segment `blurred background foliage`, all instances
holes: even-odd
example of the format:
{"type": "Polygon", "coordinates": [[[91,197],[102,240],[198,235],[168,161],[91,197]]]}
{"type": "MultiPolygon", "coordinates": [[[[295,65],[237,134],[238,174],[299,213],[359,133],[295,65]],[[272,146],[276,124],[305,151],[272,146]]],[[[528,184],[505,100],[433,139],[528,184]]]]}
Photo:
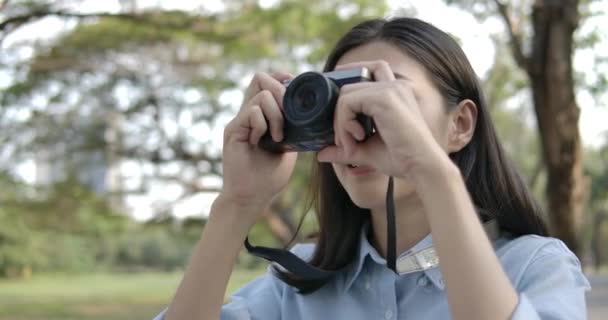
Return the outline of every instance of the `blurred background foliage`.
{"type": "MultiPolygon", "coordinates": [[[[33,271],[82,272],[100,270],[169,270],[182,267],[206,220],[200,215],[177,220],[170,212],[174,203],[202,192],[219,191],[217,183],[208,184],[209,178],[221,178],[221,151],[213,137],[234,114],[236,106],[222,96],[231,91],[237,96],[255,71],[284,70],[296,72],[319,67],[329,48],[345,30],[366,17],[383,15],[388,6],[380,2],[360,0],[346,4],[342,1],[283,1],[264,9],[254,1],[227,1],[221,13],[167,10],[156,7],[136,9],[136,1],[123,1],[118,13],[81,13],[77,1],[12,1],[4,3],[0,25],[4,42],[16,30],[46,18],[60,19],[70,26],[47,39],[14,44],[3,47],[1,67],[12,80],[0,93],[1,164],[3,184],[10,192],[3,195],[0,219],[0,274],[11,277],[29,277],[33,271]],[[154,208],[153,219],[143,222],[132,219],[125,198],[134,194],[144,194],[155,185],[175,184],[181,192],[178,199],[164,200],[154,208]],[[26,183],[16,172],[17,164],[28,161],[33,162],[35,180],[26,183]],[[136,177],[126,184],[130,171],[122,166],[126,161],[138,167],[136,177]],[[23,54],[24,48],[32,48],[31,55],[23,54]]],[[[269,220],[254,227],[250,236],[257,243],[269,245],[287,244],[295,229],[295,210],[284,210],[288,204],[302,205],[297,202],[307,187],[308,157],[303,155],[289,191],[281,198],[280,213],[269,211],[269,220]]],[[[259,266],[260,261],[244,254],[239,258],[246,267],[259,266]]],[[[314,222],[307,218],[303,232],[312,231],[314,222]]]]}
{"type": "MultiPolygon", "coordinates": [[[[196,197],[221,190],[221,132],[238,108],[244,87],[255,71],[287,70],[294,74],[311,69],[319,70],[329,49],[346,30],[363,19],[394,14],[417,16],[414,1],[394,8],[378,0],[350,0],[271,1],[233,0],[220,1],[221,10],[211,10],[203,1],[189,10],[162,7],[165,1],[144,5],[138,0],[117,0],[108,11],[104,4],[93,10],[85,9],[88,1],[0,0],[0,241],[0,277],[29,278],[39,273],[141,272],[181,270],[204,226],[208,207],[196,197]],[[148,201],[146,220],[134,218],[132,198],[144,195],[148,201]],[[174,215],[178,204],[188,203],[185,218],[174,215]],[[54,32],[39,26],[58,26],[54,32]]],[[[513,54],[513,36],[506,32],[493,35],[494,63],[482,80],[495,123],[504,145],[542,204],[547,207],[546,187],[549,180],[534,112],[530,79],[513,54]]],[[[583,147],[585,189],[583,226],[578,237],[582,246],[579,254],[587,265],[599,267],[608,259],[608,248],[600,245],[608,240],[608,144],[583,147]]],[[[306,209],[310,155],[302,155],[289,187],[250,232],[252,243],[271,246],[288,246],[291,240],[304,241],[315,229],[314,213],[305,216],[300,234],[294,235],[300,219],[306,209]]],[[[605,52],[595,52],[593,73],[576,69],[574,91],[589,93],[599,107],[606,107],[606,73],[601,72],[608,61],[605,52]]],[[[443,1],[473,15],[480,21],[501,18],[500,1],[443,1]]],[[[535,1],[519,1],[510,5],[512,21],[520,22],[519,37],[534,41],[530,13],[535,1]]],[[[574,35],[575,50],[592,49],[608,40],[600,28],[587,29],[574,35]]],[[[580,24],[606,14],[606,1],[583,1],[579,2],[580,24]]],[[[242,252],[237,267],[259,269],[265,263],[242,252]]],[[[526,54],[532,44],[519,48],[526,54]]]]}

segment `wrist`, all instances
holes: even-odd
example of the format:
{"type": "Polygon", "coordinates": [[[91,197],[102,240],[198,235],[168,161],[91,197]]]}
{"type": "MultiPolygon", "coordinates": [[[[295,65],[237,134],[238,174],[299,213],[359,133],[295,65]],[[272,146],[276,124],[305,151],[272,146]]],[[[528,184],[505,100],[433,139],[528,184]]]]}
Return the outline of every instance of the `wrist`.
{"type": "Polygon", "coordinates": [[[229,224],[242,229],[243,228],[249,230],[257,221],[266,207],[267,206],[261,203],[242,201],[242,199],[236,199],[227,195],[220,193],[216,199],[213,202],[209,216],[209,219],[220,220],[225,224],[229,224]]]}
{"type": "Polygon", "coordinates": [[[443,153],[440,156],[434,157],[435,161],[427,161],[423,164],[419,165],[415,170],[412,170],[412,177],[416,184],[417,185],[423,187],[428,186],[432,188],[441,185],[446,185],[454,181],[462,180],[462,176],[459,167],[451,160],[447,154],[443,153]]]}

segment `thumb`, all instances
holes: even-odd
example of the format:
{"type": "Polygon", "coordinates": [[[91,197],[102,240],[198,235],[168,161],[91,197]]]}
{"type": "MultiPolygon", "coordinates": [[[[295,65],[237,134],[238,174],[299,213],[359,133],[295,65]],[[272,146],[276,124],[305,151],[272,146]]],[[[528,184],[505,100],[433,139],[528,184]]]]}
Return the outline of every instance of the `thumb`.
{"type": "Polygon", "coordinates": [[[355,144],[349,152],[342,146],[339,147],[334,145],[326,147],[319,152],[316,159],[320,162],[327,162],[345,164],[368,165],[373,165],[376,159],[384,153],[382,151],[383,147],[383,143],[378,134],[376,134],[364,141],[355,144]]]}

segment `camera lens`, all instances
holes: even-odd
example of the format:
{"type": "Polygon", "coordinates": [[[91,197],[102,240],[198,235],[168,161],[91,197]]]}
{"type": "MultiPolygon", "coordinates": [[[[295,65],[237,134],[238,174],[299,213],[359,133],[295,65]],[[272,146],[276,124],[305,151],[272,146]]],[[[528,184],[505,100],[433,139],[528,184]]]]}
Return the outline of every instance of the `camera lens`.
{"type": "Polygon", "coordinates": [[[294,96],[294,101],[297,106],[303,111],[308,111],[313,110],[317,103],[318,98],[316,93],[314,89],[314,86],[309,83],[305,83],[295,89],[294,96]]]}
{"type": "Polygon", "coordinates": [[[284,104],[285,118],[293,125],[310,129],[327,126],[332,127],[334,106],[338,95],[339,89],[332,81],[320,73],[312,72],[308,72],[300,75],[293,80],[287,88],[284,98],[284,104]]]}

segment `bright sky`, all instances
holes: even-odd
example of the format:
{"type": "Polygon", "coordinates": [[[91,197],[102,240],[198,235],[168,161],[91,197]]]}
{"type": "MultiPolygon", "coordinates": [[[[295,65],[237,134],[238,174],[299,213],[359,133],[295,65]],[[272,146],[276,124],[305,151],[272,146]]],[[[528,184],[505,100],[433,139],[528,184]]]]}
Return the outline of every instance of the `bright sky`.
{"type": "MultiPolygon", "coordinates": [[[[494,56],[494,49],[489,35],[504,31],[504,24],[498,19],[490,19],[482,25],[473,17],[464,11],[446,6],[442,0],[409,1],[403,0],[388,0],[391,10],[395,11],[402,7],[409,8],[414,6],[418,13],[418,17],[431,23],[443,30],[448,31],[461,39],[464,50],[479,75],[483,77],[492,64],[494,56]]],[[[588,146],[599,146],[603,144],[604,139],[602,135],[607,129],[606,122],[608,118],[608,108],[596,107],[594,100],[589,95],[579,94],[577,98],[582,111],[579,124],[583,141],[588,146]]],[[[128,204],[133,210],[132,214],[138,219],[145,219],[151,216],[151,206],[155,200],[168,195],[172,198],[179,194],[179,188],[173,188],[165,185],[153,187],[148,195],[128,198],[128,204]]],[[[57,19],[47,19],[42,23],[34,24],[15,33],[4,42],[4,47],[23,39],[51,37],[56,31],[48,30],[59,30],[64,24],[57,19]]],[[[181,217],[196,210],[207,212],[215,194],[207,194],[194,197],[177,205],[174,210],[176,216],[181,217]]],[[[201,2],[185,0],[138,0],[138,7],[156,6],[160,5],[166,9],[174,9],[193,10],[201,8],[201,2]]],[[[119,2],[115,0],[102,1],[94,0],[88,0],[78,6],[78,10],[84,12],[110,11],[115,12],[120,9],[119,2]]],[[[594,70],[592,62],[593,53],[588,50],[576,53],[574,64],[577,70],[594,70]]],[[[205,0],[203,6],[207,11],[218,12],[224,9],[223,0],[205,0]]],[[[35,169],[31,163],[21,167],[19,171],[26,180],[32,181],[35,174],[35,169]]],[[[608,52],[608,36],[603,33],[603,41],[600,52],[608,52]]],[[[264,6],[272,6],[277,0],[260,0],[260,4],[264,6]]],[[[595,25],[586,26],[590,28],[597,27],[601,30],[608,30],[608,25],[601,25],[598,21],[595,25]]],[[[237,100],[241,98],[239,94],[228,95],[227,100],[237,100]]],[[[215,132],[214,138],[221,146],[221,133],[215,132]]],[[[7,80],[0,75],[0,85],[7,80]]],[[[128,168],[131,164],[125,164],[128,168]]]]}

